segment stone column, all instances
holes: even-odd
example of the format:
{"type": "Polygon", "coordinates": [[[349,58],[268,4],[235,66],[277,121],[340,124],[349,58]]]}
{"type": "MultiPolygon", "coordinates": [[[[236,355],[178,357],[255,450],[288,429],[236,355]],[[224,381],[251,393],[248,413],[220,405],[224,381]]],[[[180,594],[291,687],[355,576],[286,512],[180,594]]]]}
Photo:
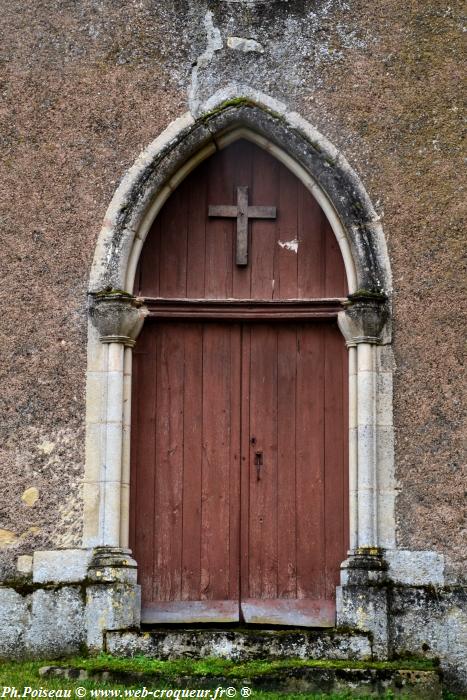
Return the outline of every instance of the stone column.
{"type": "Polygon", "coordinates": [[[358,547],[358,448],[357,429],[358,425],[357,416],[357,410],[358,406],[357,401],[358,394],[357,385],[357,345],[351,341],[347,341],[349,357],[349,388],[348,392],[349,404],[349,449],[348,453],[349,463],[349,541],[350,549],[353,550],[358,547]]]}
{"type": "Polygon", "coordinates": [[[140,300],[126,293],[106,291],[93,296],[90,312],[91,321],[99,333],[100,341],[106,346],[104,400],[101,428],[102,457],[99,496],[99,519],[98,546],[109,547],[127,547],[129,474],[129,445],[131,382],[131,350],[142,327],[147,311],[140,300]]]}
{"type": "Polygon", "coordinates": [[[349,303],[346,309],[339,314],[338,322],[349,349],[349,500],[350,522],[350,552],[341,567],[341,585],[337,590],[337,624],[372,632],[373,637],[373,651],[376,657],[384,658],[387,652],[387,592],[384,586],[387,568],[380,545],[378,533],[377,434],[377,391],[376,346],[382,341],[382,334],[388,315],[385,295],[366,292],[349,296],[349,303]]]}
{"type": "Polygon", "coordinates": [[[339,313],[338,323],[349,349],[349,472],[351,543],[351,551],[374,549],[379,547],[377,525],[377,458],[376,445],[377,437],[376,414],[376,371],[375,348],[381,341],[381,336],[387,317],[386,298],[380,294],[369,294],[351,295],[347,309],[339,313]]]}

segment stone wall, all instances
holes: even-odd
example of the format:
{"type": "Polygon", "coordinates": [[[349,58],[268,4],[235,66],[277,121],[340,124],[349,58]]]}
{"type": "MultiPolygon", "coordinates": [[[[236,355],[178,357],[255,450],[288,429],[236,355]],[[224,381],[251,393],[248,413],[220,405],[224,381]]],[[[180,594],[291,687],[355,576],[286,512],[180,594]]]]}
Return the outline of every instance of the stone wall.
{"type": "Polygon", "coordinates": [[[342,0],[237,2],[226,0],[118,2],[58,2],[5,0],[2,9],[2,63],[1,162],[3,182],[0,275],[2,353],[6,361],[0,365],[0,490],[0,552],[5,572],[13,571],[16,555],[37,549],[80,545],[82,525],[81,483],[84,465],[84,382],[86,362],[86,293],[92,256],[103,216],[118,182],[139,153],[173,119],[190,108],[195,114],[214,92],[234,83],[272,95],[309,120],[338,147],[358,172],[382,218],[392,264],[394,287],[395,406],[398,545],[409,550],[435,550],[445,556],[449,581],[461,581],[465,571],[465,530],[461,519],[464,492],[461,469],[462,335],[465,292],[461,274],[462,235],[458,180],[461,156],[457,86],[459,78],[460,2],[384,1],[342,0]]]}
{"type": "Polygon", "coordinates": [[[136,564],[129,556],[121,558],[121,550],[117,561],[109,549],[102,550],[98,553],[85,549],[37,551],[29,562],[20,561],[20,570],[6,578],[0,588],[0,659],[51,658],[74,655],[85,652],[95,653],[105,649],[105,633],[110,630],[132,629],[140,625],[140,587],[136,583],[136,564]]]}
{"type": "Polygon", "coordinates": [[[391,580],[374,581],[365,584],[354,575],[341,589],[348,603],[338,602],[339,626],[330,630],[293,630],[274,639],[269,632],[251,630],[247,640],[243,630],[211,630],[197,631],[157,629],[154,634],[140,633],[140,588],[136,583],[136,564],[125,551],[109,548],[37,551],[32,558],[21,557],[17,572],[0,586],[0,659],[52,658],[105,651],[121,656],[145,655],[151,658],[172,658],[214,656],[239,660],[257,658],[394,659],[411,657],[439,659],[447,688],[460,691],[467,688],[466,640],[467,620],[467,597],[464,589],[458,587],[406,586],[391,580]]]}
{"type": "Polygon", "coordinates": [[[389,655],[399,657],[413,655],[439,659],[444,673],[446,686],[462,692],[467,688],[467,657],[465,651],[467,647],[467,599],[465,588],[459,587],[448,588],[395,586],[389,589],[388,641],[389,655]]]}

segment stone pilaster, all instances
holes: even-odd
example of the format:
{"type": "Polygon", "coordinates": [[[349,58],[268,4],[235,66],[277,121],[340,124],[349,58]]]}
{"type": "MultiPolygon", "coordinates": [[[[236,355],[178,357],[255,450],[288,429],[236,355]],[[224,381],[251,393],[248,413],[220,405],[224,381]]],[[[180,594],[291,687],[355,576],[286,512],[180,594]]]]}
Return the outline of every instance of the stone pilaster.
{"type": "Polygon", "coordinates": [[[99,379],[101,384],[100,393],[102,404],[100,412],[100,419],[97,429],[102,450],[98,479],[98,545],[116,547],[127,545],[129,493],[129,449],[131,378],[131,352],[148,312],[140,300],[124,292],[105,291],[91,296],[90,319],[99,334],[99,340],[107,347],[99,379]]]}
{"type": "Polygon", "coordinates": [[[377,373],[375,351],[375,346],[381,342],[382,334],[388,315],[385,295],[372,293],[350,295],[347,308],[339,313],[338,322],[349,349],[349,462],[351,549],[366,548],[375,548],[379,547],[377,521],[377,427],[376,423],[377,401],[377,373]]]}
{"type": "Polygon", "coordinates": [[[337,624],[372,633],[374,655],[378,658],[385,658],[388,650],[388,600],[386,584],[387,565],[383,558],[383,552],[379,545],[378,525],[377,434],[377,386],[376,346],[382,342],[382,335],[388,316],[386,297],[380,294],[362,293],[350,296],[347,308],[339,314],[338,322],[349,349],[349,471],[350,547],[349,556],[341,566],[341,585],[337,590],[337,624]]]}

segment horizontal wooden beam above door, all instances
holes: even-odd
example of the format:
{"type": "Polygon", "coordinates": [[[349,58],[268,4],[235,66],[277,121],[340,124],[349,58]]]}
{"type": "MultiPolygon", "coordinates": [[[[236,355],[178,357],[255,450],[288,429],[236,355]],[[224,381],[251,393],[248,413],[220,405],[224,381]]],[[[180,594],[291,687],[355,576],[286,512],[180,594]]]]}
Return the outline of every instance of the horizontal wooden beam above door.
{"type": "Polygon", "coordinates": [[[253,320],[314,320],[336,318],[339,311],[343,309],[345,300],[337,298],[331,299],[263,301],[241,300],[220,300],[168,299],[146,298],[145,303],[150,313],[149,319],[210,319],[253,320]]]}

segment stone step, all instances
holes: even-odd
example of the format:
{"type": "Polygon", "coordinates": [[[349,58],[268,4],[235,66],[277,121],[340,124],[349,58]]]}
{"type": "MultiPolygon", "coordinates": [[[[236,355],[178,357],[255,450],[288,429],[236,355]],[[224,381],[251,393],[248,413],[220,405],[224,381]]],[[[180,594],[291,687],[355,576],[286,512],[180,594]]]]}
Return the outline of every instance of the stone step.
{"type": "Polygon", "coordinates": [[[285,630],[223,629],[160,629],[144,632],[112,631],[106,633],[106,649],[108,653],[121,657],[143,656],[153,659],[169,660],[186,658],[199,659],[208,657],[227,659],[239,662],[244,662],[257,659],[354,659],[371,660],[373,656],[370,635],[363,633],[336,629],[316,630],[291,629],[285,630]]]}
{"type": "Polygon", "coordinates": [[[212,674],[191,674],[167,675],[163,671],[149,672],[128,669],[124,670],[105,668],[88,669],[76,667],[51,666],[41,668],[38,673],[44,677],[59,677],[77,681],[90,680],[99,683],[119,684],[154,689],[160,687],[186,690],[212,689],[212,695],[224,688],[220,697],[249,697],[256,691],[270,691],[282,693],[300,693],[309,698],[311,693],[333,695],[342,693],[344,697],[397,697],[416,700],[442,700],[442,688],[438,670],[419,670],[407,668],[392,668],[390,664],[381,664],[377,667],[357,668],[334,661],[335,667],[317,665],[297,667],[290,663],[279,668],[258,672],[246,667],[240,672],[226,675],[212,674]],[[227,688],[230,694],[226,696],[227,688]]]}

